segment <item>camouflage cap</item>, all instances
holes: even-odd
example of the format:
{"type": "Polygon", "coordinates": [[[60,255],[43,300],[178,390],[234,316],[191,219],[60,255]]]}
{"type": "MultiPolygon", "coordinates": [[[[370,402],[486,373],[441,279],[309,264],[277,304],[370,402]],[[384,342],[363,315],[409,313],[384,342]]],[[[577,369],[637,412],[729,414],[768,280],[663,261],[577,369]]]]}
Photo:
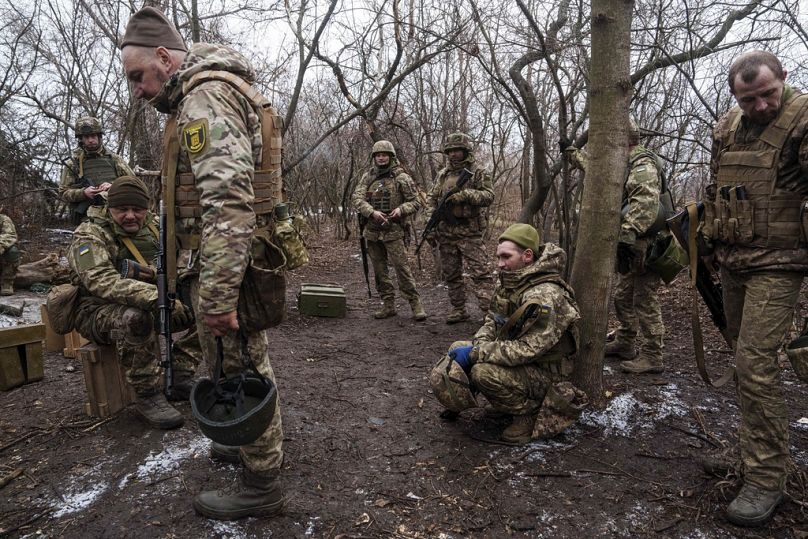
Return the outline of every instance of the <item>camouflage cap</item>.
{"type": "Polygon", "coordinates": [[[431,371],[429,377],[429,382],[435,396],[444,407],[451,411],[458,412],[478,406],[475,398],[471,391],[468,377],[458,363],[453,360],[446,353],[431,371]]]}
{"type": "Polygon", "coordinates": [[[466,134],[461,132],[458,132],[447,135],[442,148],[443,153],[447,153],[451,150],[456,149],[461,149],[470,153],[473,149],[471,138],[466,134]]]}
{"type": "Polygon", "coordinates": [[[103,134],[102,125],[99,119],[91,116],[83,116],[76,120],[74,129],[76,137],[81,137],[82,135],[103,134]]]}
{"type": "Polygon", "coordinates": [[[124,36],[120,44],[121,49],[129,45],[149,47],[160,47],[187,52],[187,47],[184,40],[175,27],[166,17],[163,12],[151,6],[147,6],[138,11],[131,16],[127,24],[124,36]]]}
{"type": "Polygon", "coordinates": [[[146,186],[139,178],[132,176],[121,176],[114,181],[108,192],[108,196],[107,203],[108,207],[133,206],[141,208],[149,208],[149,194],[146,186]]]}
{"type": "Polygon", "coordinates": [[[542,243],[540,235],[536,228],[528,224],[522,223],[517,223],[508,227],[498,238],[498,243],[505,241],[511,241],[517,245],[524,249],[531,249],[534,253],[538,253],[538,250],[542,243]]]}

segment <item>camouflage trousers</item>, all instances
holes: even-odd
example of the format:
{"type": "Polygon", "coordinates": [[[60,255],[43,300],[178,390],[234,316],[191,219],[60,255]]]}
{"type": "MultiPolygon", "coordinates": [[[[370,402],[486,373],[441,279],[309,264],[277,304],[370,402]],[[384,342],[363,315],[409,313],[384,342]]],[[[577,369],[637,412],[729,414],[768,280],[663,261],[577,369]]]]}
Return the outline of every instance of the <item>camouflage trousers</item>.
{"type": "Polygon", "coordinates": [[[639,347],[640,357],[644,357],[650,360],[652,364],[662,364],[663,339],[665,331],[657,291],[661,281],[658,275],[652,272],[641,272],[633,268],[628,274],[618,274],[614,292],[614,301],[615,313],[620,325],[616,333],[616,340],[632,347],[639,332],[641,336],[639,347]]]}
{"type": "MultiPolygon", "coordinates": [[[[280,397],[272,419],[266,430],[255,442],[241,447],[240,452],[242,462],[252,472],[259,475],[271,475],[278,472],[283,462],[283,436],[280,406],[280,397]]],[[[249,355],[258,371],[277,385],[268,352],[268,340],[265,332],[247,334],[247,348],[249,355]]],[[[223,339],[224,357],[222,367],[225,377],[235,377],[245,370],[241,360],[241,342],[236,332],[229,332],[223,339]]],[[[212,370],[216,362],[216,338],[204,324],[202,316],[197,316],[197,330],[203,356],[212,370]]],[[[199,279],[194,277],[191,281],[191,298],[195,312],[199,313],[199,279]]]]}
{"type": "Polygon", "coordinates": [[[488,311],[493,293],[494,279],[489,262],[490,256],[486,251],[482,236],[462,237],[439,236],[438,241],[443,277],[447,284],[450,303],[455,308],[465,308],[466,298],[463,271],[464,260],[465,268],[473,284],[472,289],[477,299],[479,307],[484,314],[488,311]]]}
{"type": "Polygon", "coordinates": [[[367,240],[367,248],[373,267],[376,289],[382,299],[386,301],[392,301],[395,297],[393,284],[389,274],[388,261],[394,268],[401,296],[407,300],[411,301],[419,298],[414,279],[409,263],[403,239],[388,241],[373,241],[367,240]]]}
{"type": "Polygon", "coordinates": [[[736,342],[735,351],[737,386],[741,415],[739,438],[746,482],[768,490],[778,490],[784,487],[787,465],[789,460],[788,415],[781,388],[778,352],[792,320],[803,276],[792,272],[763,272],[741,274],[722,268],[721,277],[727,325],[731,337],[736,342]]]}
{"type": "Polygon", "coordinates": [[[0,255],[0,280],[13,280],[16,275],[20,260],[20,252],[16,244],[13,244],[0,255]]]}

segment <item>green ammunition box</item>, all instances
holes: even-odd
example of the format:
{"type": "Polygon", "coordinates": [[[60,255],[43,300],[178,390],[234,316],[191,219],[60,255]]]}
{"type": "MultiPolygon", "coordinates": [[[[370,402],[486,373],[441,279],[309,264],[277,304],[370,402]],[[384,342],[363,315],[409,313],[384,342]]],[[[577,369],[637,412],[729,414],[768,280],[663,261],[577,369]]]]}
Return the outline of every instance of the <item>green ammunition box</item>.
{"type": "Polygon", "coordinates": [[[25,383],[41,380],[43,376],[43,361],[42,342],[45,337],[45,326],[41,324],[31,324],[0,329],[0,372],[0,390],[7,390],[25,383]]]}
{"type": "Polygon", "coordinates": [[[303,283],[300,291],[298,295],[298,309],[301,314],[312,316],[331,317],[344,317],[346,313],[346,298],[344,288],[335,285],[327,284],[303,283]]]}

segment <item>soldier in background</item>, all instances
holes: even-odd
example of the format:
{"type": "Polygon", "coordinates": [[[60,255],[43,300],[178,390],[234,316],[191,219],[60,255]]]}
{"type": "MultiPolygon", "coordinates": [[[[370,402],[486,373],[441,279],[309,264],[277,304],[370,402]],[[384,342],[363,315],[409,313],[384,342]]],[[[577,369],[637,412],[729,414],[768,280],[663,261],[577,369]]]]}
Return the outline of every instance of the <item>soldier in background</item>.
{"type": "Polygon", "coordinates": [[[473,283],[473,291],[484,316],[488,311],[494,282],[482,237],[488,226],[487,208],[494,200],[493,184],[489,173],[477,165],[472,150],[472,145],[469,135],[462,133],[454,133],[447,136],[442,148],[448,159],[447,166],[439,171],[435,184],[428,194],[428,201],[434,213],[446,195],[452,192],[467,170],[471,175],[459,191],[455,192],[448,197],[444,214],[436,228],[435,236],[439,250],[444,279],[447,284],[452,310],[446,320],[446,324],[454,324],[470,318],[466,308],[466,298],[463,274],[465,269],[473,283]]]}
{"type": "Polygon", "coordinates": [[[396,316],[395,294],[388,268],[388,258],[396,273],[400,294],[409,302],[415,320],[424,321],[427,316],[421,303],[407,256],[405,237],[409,232],[406,221],[420,209],[413,180],[398,163],[393,143],[382,139],[373,145],[371,156],[374,165],[358,182],[352,198],[353,205],[367,223],[363,233],[373,266],[376,289],[383,301],[383,307],[373,315],[378,319],[396,316]]]}
{"type": "MultiPolygon", "coordinates": [[[[82,336],[98,344],[115,344],[121,363],[126,367],[126,379],[137,395],[134,411],[151,426],[161,429],[169,429],[181,426],[184,420],[182,415],[166,401],[161,385],[159,345],[154,325],[158,294],[156,284],[120,276],[120,268],[124,261],[144,260],[153,266],[159,247],[159,233],[154,215],[148,211],[149,197],[145,184],[137,178],[125,176],[115,180],[109,190],[107,207],[91,208],[89,218],[76,229],[68,255],[72,283],[79,287],[76,314],[76,328],[82,336]]],[[[176,299],[172,311],[172,327],[176,332],[189,328],[193,322],[192,312],[176,299]]],[[[196,365],[175,364],[175,388],[183,386],[188,394],[196,365]]]]}
{"type": "Polygon", "coordinates": [[[0,295],[7,296],[13,295],[14,291],[13,284],[16,275],[20,260],[20,254],[17,244],[18,238],[14,224],[10,217],[2,213],[4,208],[0,207],[0,295]]]}
{"type": "Polygon", "coordinates": [[[572,355],[576,352],[577,329],[575,324],[580,317],[572,290],[560,276],[566,262],[566,255],[560,247],[550,243],[542,244],[537,230],[528,224],[513,224],[499,238],[497,256],[499,271],[497,288],[483,325],[470,341],[459,341],[452,344],[448,353],[430,373],[430,383],[436,396],[447,409],[441,416],[450,420],[463,410],[477,405],[474,395],[479,392],[490,402],[493,411],[511,415],[513,421],[502,433],[502,440],[513,443],[526,443],[532,438],[540,411],[546,406],[543,425],[554,424],[556,428],[543,430],[542,434],[553,435],[570,424],[581,410],[572,412],[571,401],[584,395],[565,380],[572,371],[572,355]]]}
{"type": "Polygon", "coordinates": [[[102,206],[104,202],[102,194],[109,190],[112,181],[121,176],[134,176],[134,172],[120,156],[106,150],[103,144],[103,132],[100,120],[89,116],[77,118],[75,126],[75,134],[79,146],[63,164],[59,189],[59,197],[68,204],[72,221],[75,226],[87,218],[87,211],[90,206],[102,206]]]}

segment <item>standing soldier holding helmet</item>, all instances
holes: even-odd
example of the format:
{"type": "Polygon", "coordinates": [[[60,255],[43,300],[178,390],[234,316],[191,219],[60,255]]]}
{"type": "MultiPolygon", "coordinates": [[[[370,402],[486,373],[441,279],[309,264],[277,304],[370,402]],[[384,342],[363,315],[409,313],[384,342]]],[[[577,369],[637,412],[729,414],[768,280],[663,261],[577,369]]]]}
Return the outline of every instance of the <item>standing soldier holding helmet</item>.
{"type": "Polygon", "coordinates": [[[427,316],[421,303],[407,256],[405,238],[408,233],[407,220],[419,210],[415,187],[411,178],[398,163],[393,143],[382,139],[373,145],[371,156],[373,163],[372,170],[364,174],[358,183],[351,200],[360,215],[367,223],[362,234],[367,242],[368,253],[373,265],[376,288],[383,301],[383,307],[373,315],[378,319],[388,318],[396,315],[394,287],[388,271],[388,258],[396,273],[400,294],[410,303],[414,320],[423,321],[427,316]]]}
{"type": "Polygon", "coordinates": [[[68,159],[64,161],[60,179],[59,196],[69,207],[72,221],[76,225],[87,219],[87,211],[90,206],[103,206],[104,200],[100,193],[107,193],[113,180],[122,176],[134,176],[133,171],[120,156],[106,150],[103,144],[103,129],[99,119],[89,116],[77,118],[75,125],[75,134],[79,146],[68,159]]]}
{"type": "Polygon", "coordinates": [[[454,324],[470,318],[466,308],[466,299],[463,275],[464,266],[474,284],[473,290],[484,317],[488,311],[493,291],[494,281],[483,240],[488,223],[486,208],[491,205],[494,199],[493,184],[489,173],[477,165],[472,150],[471,138],[466,133],[452,133],[446,137],[442,149],[448,158],[448,165],[440,170],[435,184],[429,193],[428,199],[433,211],[443,211],[435,230],[444,278],[447,284],[452,310],[446,320],[446,324],[454,324]],[[445,206],[440,206],[445,199],[445,206]]]}

